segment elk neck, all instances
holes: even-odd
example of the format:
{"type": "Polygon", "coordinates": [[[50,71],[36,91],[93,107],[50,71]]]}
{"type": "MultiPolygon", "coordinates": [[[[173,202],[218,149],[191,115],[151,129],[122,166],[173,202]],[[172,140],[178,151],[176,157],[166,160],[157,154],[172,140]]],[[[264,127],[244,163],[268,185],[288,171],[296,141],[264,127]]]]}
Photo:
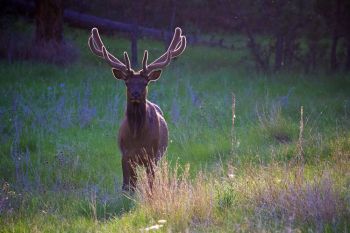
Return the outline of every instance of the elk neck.
{"type": "Polygon", "coordinates": [[[130,100],[127,100],[127,104],[126,115],[128,122],[129,128],[134,138],[135,138],[140,135],[145,124],[146,120],[146,99],[138,103],[131,102],[130,100]]]}

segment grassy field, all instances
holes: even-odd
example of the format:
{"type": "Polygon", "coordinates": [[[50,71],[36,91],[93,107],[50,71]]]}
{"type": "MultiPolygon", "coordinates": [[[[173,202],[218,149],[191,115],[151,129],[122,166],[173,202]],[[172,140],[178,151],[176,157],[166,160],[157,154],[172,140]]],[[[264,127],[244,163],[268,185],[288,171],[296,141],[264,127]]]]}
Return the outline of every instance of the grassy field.
{"type": "MultiPolygon", "coordinates": [[[[135,232],[157,230],[161,232],[300,232],[347,232],[350,228],[350,74],[327,75],[323,72],[312,74],[285,72],[274,74],[260,74],[253,71],[253,64],[244,48],[229,51],[224,49],[190,46],[180,58],[167,67],[159,81],[150,85],[149,99],[161,106],[169,126],[170,140],[166,158],[157,171],[156,188],[152,197],[149,197],[144,173],[140,170],[139,190],[132,196],[121,193],[121,174],[120,153],[117,146],[116,135],[125,107],[125,88],[123,83],[114,79],[109,67],[89,51],[87,45],[88,31],[67,29],[67,36],[80,50],[79,62],[63,67],[34,62],[0,61],[0,181],[3,185],[0,195],[0,232],[135,232]],[[234,125],[231,116],[235,112],[234,125]],[[303,110],[301,121],[301,105],[303,110]]],[[[112,53],[120,55],[129,45],[127,39],[103,36],[105,43],[112,53]]],[[[142,40],[139,45],[140,55],[144,48],[150,50],[150,59],[158,57],[165,45],[154,41],[142,40]]]]}

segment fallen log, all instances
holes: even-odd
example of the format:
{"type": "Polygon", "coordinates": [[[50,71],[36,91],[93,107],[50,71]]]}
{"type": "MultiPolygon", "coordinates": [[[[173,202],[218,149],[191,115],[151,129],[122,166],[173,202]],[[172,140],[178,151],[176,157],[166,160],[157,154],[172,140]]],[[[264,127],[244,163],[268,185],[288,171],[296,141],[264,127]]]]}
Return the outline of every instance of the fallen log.
{"type": "MultiPolygon", "coordinates": [[[[136,33],[138,37],[144,36],[165,41],[168,41],[172,34],[170,31],[146,27],[136,25],[136,29],[134,24],[114,21],[109,19],[99,17],[66,9],[64,12],[64,22],[73,27],[91,30],[91,28],[96,27],[101,31],[108,32],[113,32],[136,33]]],[[[191,44],[196,44],[213,47],[219,47],[229,49],[234,49],[233,45],[229,46],[229,45],[223,43],[223,38],[216,41],[212,39],[209,41],[201,38],[195,35],[190,35],[186,34],[187,41],[191,44]]],[[[10,3],[17,7],[15,8],[20,12],[33,18],[35,7],[34,2],[19,0],[14,0],[10,3]]]]}
{"type": "MultiPolygon", "coordinates": [[[[108,19],[98,17],[70,10],[64,10],[64,20],[70,25],[74,27],[82,28],[87,29],[91,29],[92,27],[96,27],[103,31],[117,31],[129,33],[133,33],[135,29],[133,24],[118,22],[108,19]]],[[[144,36],[154,37],[158,39],[163,39],[167,36],[171,36],[170,32],[157,29],[149,28],[145,27],[137,26],[137,31],[139,35],[144,36]]]]}

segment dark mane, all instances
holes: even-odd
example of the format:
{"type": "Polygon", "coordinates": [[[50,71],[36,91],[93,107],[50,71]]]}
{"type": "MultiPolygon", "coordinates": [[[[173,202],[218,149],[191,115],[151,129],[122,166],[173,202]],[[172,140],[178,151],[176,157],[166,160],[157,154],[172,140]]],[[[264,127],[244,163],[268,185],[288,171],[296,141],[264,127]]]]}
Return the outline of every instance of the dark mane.
{"type": "Polygon", "coordinates": [[[146,103],[130,103],[130,101],[127,105],[127,109],[126,114],[128,120],[128,124],[131,132],[134,138],[140,135],[142,129],[144,125],[146,117],[145,118],[146,112],[146,103]]]}

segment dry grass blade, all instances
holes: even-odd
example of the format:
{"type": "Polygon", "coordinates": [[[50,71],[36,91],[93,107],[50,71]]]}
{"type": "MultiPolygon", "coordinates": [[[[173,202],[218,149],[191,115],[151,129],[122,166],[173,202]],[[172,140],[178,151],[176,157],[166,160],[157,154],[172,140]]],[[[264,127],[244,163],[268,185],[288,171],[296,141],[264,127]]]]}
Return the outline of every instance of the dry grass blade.
{"type": "Polygon", "coordinates": [[[212,214],[212,207],[213,199],[212,190],[209,184],[201,173],[191,181],[189,172],[190,166],[186,165],[183,171],[177,163],[172,170],[168,164],[164,159],[160,164],[155,171],[155,176],[153,182],[153,188],[151,189],[146,172],[143,170],[139,170],[138,175],[139,178],[136,190],[136,198],[139,205],[154,219],[166,219],[169,224],[177,230],[185,230],[190,223],[204,222],[208,222],[212,214]]]}
{"type": "Polygon", "coordinates": [[[232,104],[231,108],[232,112],[232,117],[231,134],[231,154],[235,153],[234,152],[234,147],[235,141],[234,132],[235,116],[236,118],[235,114],[236,100],[235,95],[236,94],[232,93],[232,104]]]}
{"type": "Polygon", "coordinates": [[[299,162],[303,163],[304,161],[304,155],[303,144],[304,124],[303,107],[304,106],[301,106],[300,111],[300,120],[299,133],[298,146],[297,144],[298,154],[298,158],[297,158],[299,162]]]}
{"type": "Polygon", "coordinates": [[[307,224],[311,224],[318,229],[324,229],[325,225],[335,223],[343,218],[346,211],[346,200],[343,199],[339,190],[336,186],[336,181],[331,176],[327,170],[323,171],[320,176],[316,176],[312,178],[305,178],[304,169],[299,167],[294,167],[289,171],[281,170],[283,175],[279,178],[276,178],[276,168],[265,172],[265,176],[258,177],[259,184],[255,185],[256,192],[252,196],[253,205],[257,206],[256,211],[266,217],[272,219],[277,218],[286,222],[307,224]]]}

